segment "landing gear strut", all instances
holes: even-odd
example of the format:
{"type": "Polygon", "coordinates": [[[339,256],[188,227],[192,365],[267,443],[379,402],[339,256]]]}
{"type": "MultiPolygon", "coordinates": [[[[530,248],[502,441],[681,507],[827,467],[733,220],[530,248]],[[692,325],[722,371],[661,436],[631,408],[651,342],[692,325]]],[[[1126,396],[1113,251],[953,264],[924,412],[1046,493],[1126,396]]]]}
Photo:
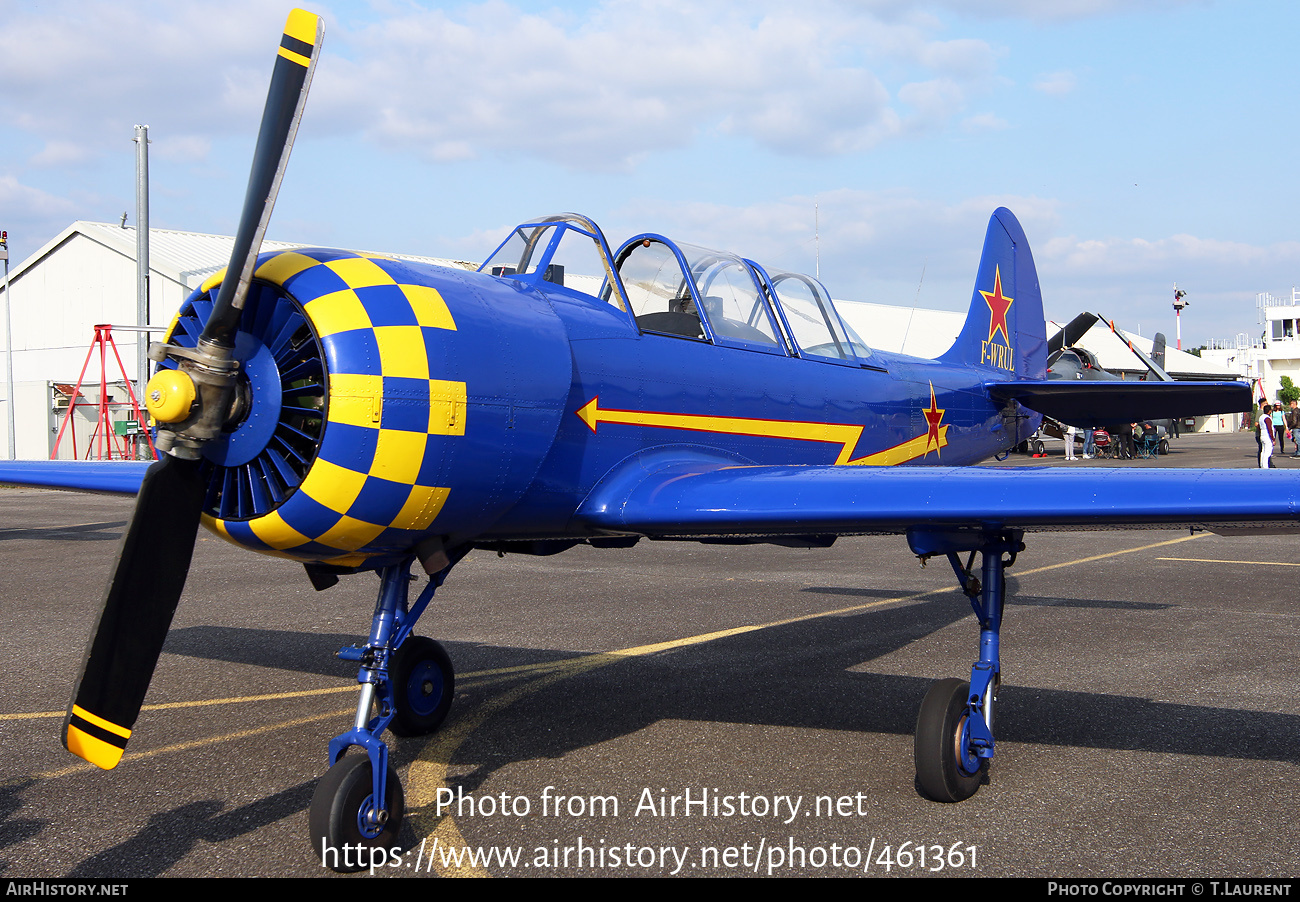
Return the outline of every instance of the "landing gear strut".
{"type": "Polygon", "coordinates": [[[1000,681],[999,639],[1005,595],[1004,571],[1024,548],[1022,530],[949,530],[915,529],[908,532],[909,546],[923,561],[936,554],[946,555],[980,622],[979,660],[973,665],[969,682],[947,678],[932,685],[919,710],[914,746],[917,785],[924,795],[939,802],[959,802],[972,796],[987,779],[988,765],[994,754],[993,706],[1000,681]],[[982,556],[981,579],[974,575],[972,567],[977,550],[982,556]],[[970,552],[965,566],[961,563],[960,553],[970,552]]]}
{"type": "Polygon", "coordinates": [[[455,561],[435,575],[411,607],[407,604],[412,558],[380,570],[381,584],[367,645],[341,649],[338,657],[361,663],[358,676],[361,692],[352,729],[330,740],[329,748],[330,769],[317,784],[308,816],[314,853],[335,870],[352,871],[367,867],[384,855],[373,857],[366,853],[382,849],[386,852],[396,846],[404,812],[404,794],[397,774],[388,762],[388,746],[380,737],[390,726],[397,735],[410,736],[431,732],[439,726],[449,710],[454,692],[454,671],[444,648],[433,640],[412,635],[412,629],[455,561]],[[353,746],[365,754],[344,755],[353,746]]]}

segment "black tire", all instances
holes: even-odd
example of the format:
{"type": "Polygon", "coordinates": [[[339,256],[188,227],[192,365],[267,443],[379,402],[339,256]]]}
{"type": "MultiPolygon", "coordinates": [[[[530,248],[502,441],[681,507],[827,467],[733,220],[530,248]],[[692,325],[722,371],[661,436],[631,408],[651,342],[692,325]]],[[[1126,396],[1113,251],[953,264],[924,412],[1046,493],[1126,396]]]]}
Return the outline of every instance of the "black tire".
{"type": "Polygon", "coordinates": [[[967,715],[967,700],[970,688],[967,682],[951,678],[935,682],[926,694],[919,711],[914,743],[914,755],[917,784],[922,793],[931,800],[948,803],[963,801],[976,793],[983,779],[986,762],[973,774],[963,770],[958,747],[967,715]]]}
{"type": "Polygon", "coordinates": [[[429,638],[410,635],[393,654],[389,669],[395,713],[389,727],[395,735],[406,737],[425,735],[434,732],[446,718],[454,696],[454,669],[447,653],[441,644],[429,638]]]}
{"type": "Polygon", "coordinates": [[[373,797],[372,767],[368,755],[363,753],[344,756],[319,780],[309,809],[309,829],[314,855],[320,856],[323,865],[342,872],[351,872],[374,867],[381,867],[393,859],[389,853],[396,847],[404,813],[404,793],[396,771],[389,765],[386,786],[388,819],[373,837],[361,828],[359,817],[371,804],[373,797]],[[371,850],[384,849],[384,855],[371,855],[371,850]]]}
{"type": "Polygon", "coordinates": [[[1032,450],[1035,455],[1042,455],[1045,451],[1045,444],[1040,440],[1035,440],[1032,444],[1032,450]]]}
{"type": "Polygon", "coordinates": [[[1157,450],[1157,454],[1162,455],[1168,455],[1170,449],[1169,440],[1166,438],[1160,440],[1157,450]]]}

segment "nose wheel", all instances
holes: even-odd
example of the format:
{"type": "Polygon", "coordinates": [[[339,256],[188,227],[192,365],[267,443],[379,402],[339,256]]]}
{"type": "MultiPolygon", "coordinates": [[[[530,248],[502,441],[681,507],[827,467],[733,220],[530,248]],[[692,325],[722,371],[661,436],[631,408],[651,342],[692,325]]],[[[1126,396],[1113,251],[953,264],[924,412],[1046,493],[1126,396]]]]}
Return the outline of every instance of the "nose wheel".
{"type": "Polygon", "coordinates": [[[338,657],[360,663],[357,679],[361,690],[352,729],[330,740],[329,759],[333,764],[317,785],[309,815],[314,854],[321,856],[322,865],[344,872],[393,863],[389,852],[397,846],[405,800],[398,775],[388,762],[388,746],[381,736],[390,729],[399,736],[417,736],[434,732],[447,716],[454,697],[454,669],[446,650],[437,641],[410,632],[454,564],[468,549],[458,549],[444,569],[435,574],[414,604],[407,604],[413,557],[380,568],[380,586],[367,645],[341,648],[338,657]]]}
{"type": "Polygon", "coordinates": [[[321,778],[314,793],[309,812],[309,827],[315,852],[321,856],[322,863],[337,871],[352,872],[375,866],[382,866],[390,860],[388,853],[396,847],[404,813],[404,795],[399,779],[390,765],[387,769],[385,798],[383,806],[375,806],[373,770],[368,754],[355,754],[343,757],[321,778]]]}

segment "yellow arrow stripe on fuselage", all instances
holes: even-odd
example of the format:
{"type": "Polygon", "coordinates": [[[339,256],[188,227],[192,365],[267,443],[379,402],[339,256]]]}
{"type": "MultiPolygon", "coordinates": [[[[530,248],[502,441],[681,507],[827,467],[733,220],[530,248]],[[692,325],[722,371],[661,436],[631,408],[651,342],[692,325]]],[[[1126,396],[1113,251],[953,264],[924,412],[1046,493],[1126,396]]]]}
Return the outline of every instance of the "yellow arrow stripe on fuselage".
{"type": "MultiPolygon", "coordinates": [[[[837,424],[710,416],[704,415],[606,409],[598,408],[598,397],[576,412],[594,433],[601,422],[737,435],[824,442],[841,446],[834,464],[887,466],[902,463],[925,455],[934,444],[927,433],[887,449],[856,459],[850,457],[864,429],[861,425],[837,424]]],[[[936,450],[948,445],[946,425],[940,427],[936,450]]]]}

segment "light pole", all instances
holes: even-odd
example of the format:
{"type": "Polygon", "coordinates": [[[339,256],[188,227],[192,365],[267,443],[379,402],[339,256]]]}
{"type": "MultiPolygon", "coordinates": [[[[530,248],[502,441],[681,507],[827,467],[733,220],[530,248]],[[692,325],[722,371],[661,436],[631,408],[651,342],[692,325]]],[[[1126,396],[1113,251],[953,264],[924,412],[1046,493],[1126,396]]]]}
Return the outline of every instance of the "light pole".
{"type": "Polygon", "coordinates": [[[8,442],[8,459],[16,460],[16,449],[14,387],[12,357],[10,289],[9,276],[9,256],[7,242],[7,230],[0,232],[0,255],[4,262],[5,326],[6,370],[6,403],[8,442]]]}
{"type": "Polygon", "coordinates": [[[1175,282],[1174,287],[1174,298],[1173,305],[1176,315],[1176,348],[1181,351],[1181,310],[1190,303],[1184,300],[1187,292],[1178,288],[1175,282]]]}
{"type": "MultiPolygon", "coordinates": [[[[149,325],[149,230],[148,125],[135,125],[136,160],[137,300],[137,324],[144,326],[149,325]]],[[[149,379],[146,336],[142,333],[137,340],[137,382],[136,397],[143,400],[144,386],[149,379]]]]}

